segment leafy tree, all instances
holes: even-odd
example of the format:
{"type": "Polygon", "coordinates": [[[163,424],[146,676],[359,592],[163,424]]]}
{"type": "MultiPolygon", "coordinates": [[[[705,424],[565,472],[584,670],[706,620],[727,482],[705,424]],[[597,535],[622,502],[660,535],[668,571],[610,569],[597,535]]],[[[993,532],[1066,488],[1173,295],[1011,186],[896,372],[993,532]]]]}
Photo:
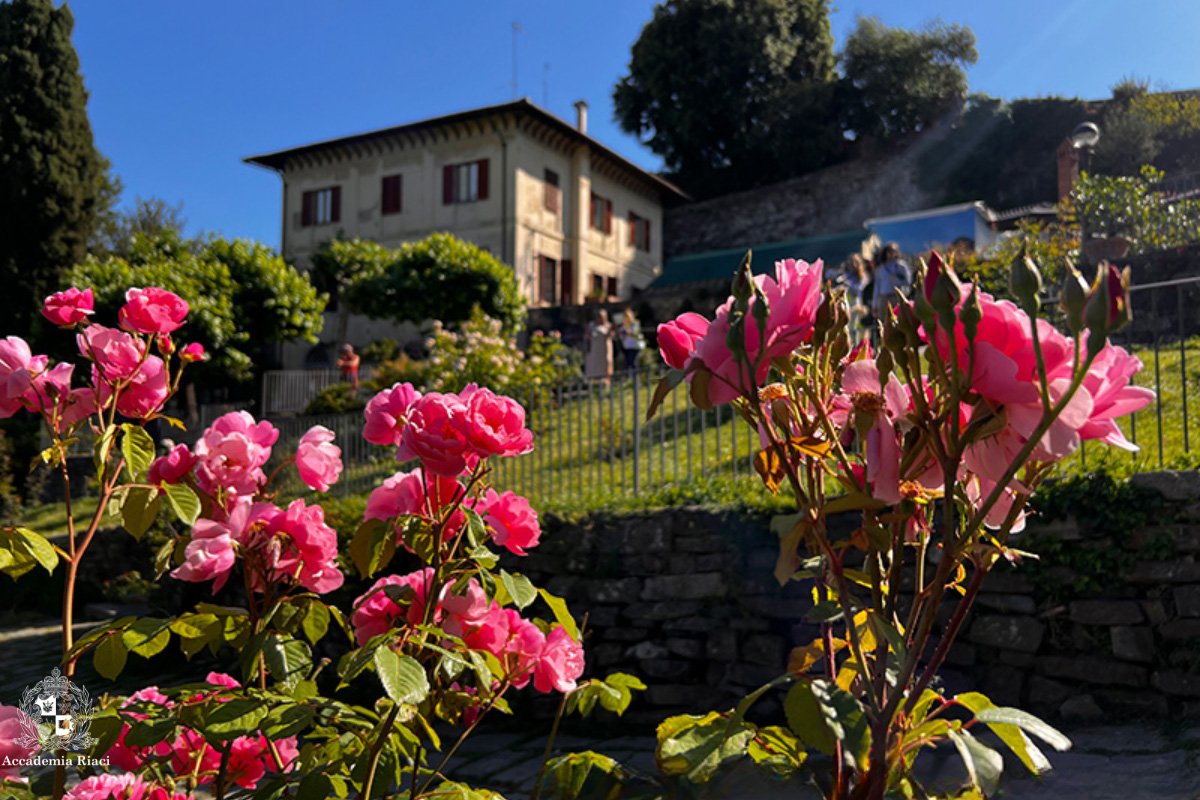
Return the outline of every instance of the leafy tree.
{"type": "Polygon", "coordinates": [[[501,321],[506,330],[514,331],[523,323],[525,308],[512,269],[478,247],[446,233],[438,233],[418,242],[405,244],[385,257],[376,244],[355,241],[330,247],[331,258],[347,270],[361,269],[344,288],[343,297],[352,310],[372,318],[419,322],[434,319],[451,326],[468,320],[473,305],[478,305],[485,315],[501,321]]]}
{"type": "Polygon", "coordinates": [[[126,257],[130,252],[135,236],[155,238],[168,231],[182,237],[187,221],[183,214],[183,202],[172,205],[162,198],[156,197],[144,198],[138,197],[131,208],[123,210],[114,209],[102,218],[90,249],[97,255],[111,254],[126,257]]]}
{"type": "Polygon", "coordinates": [[[57,286],[63,273],[85,256],[87,243],[94,230],[106,180],[105,163],[95,148],[86,110],[87,95],[79,69],[79,60],[71,42],[74,18],[66,4],[56,8],[51,0],[17,0],[0,4],[0,281],[5,289],[0,300],[0,316],[9,321],[11,329],[30,332],[43,298],[57,286]]]}
{"type": "Polygon", "coordinates": [[[1102,136],[1097,146],[1092,166],[1096,172],[1137,177],[1143,165],[1150,164],[1168,172],[1193,171],[1200,168],[1200,98],[1191,92],[1150,92],[1149,80],[1126,78],[1113,87],[1113,99],[1103,106],[1101,120],[1102,136]]]}
{"type": "Polygon", "coordinates": [[[866,137],[887,141],[920,131],[960,108],[967,97],[967,80],[963,66],[975,63],[978,57],[973,32],[965,26],[934,22],[915,32],[885,25],[878,18],[859,16],[840,57],[843,74],[841,102],[847,127],[859,138],[866,137]]]}
{"type": "Polygon", "coordinates": [[[830,147],[836,148],[841,135],[821,109],[829,100],[835,64],[827,0],[669,0],[656,6],[653,16],[634,45],[628,74],[619,81],[613,94],[617,120],[625,131],[644,137],[652,150],[664,158],[668,172],[688,191],[708,196],[782,178],[776,157],[787,144],[800,156],[792,169],[813,169],[828,162],[830,147]],[[802,124],[806,138],[792,138],[802,124]],[[798,142],[812,142],[808,148],[796,148],[798,142]]]}
{"type": "Polygon", "coordinates": [[[1088,237],[1122,237],[1130,240],[1130,255],[1137,255],[1182,246],[1200,241],[1200,200],[1165,200],[1157,190],[1164,178],[1164,173],[1147,164],[1136,177],[1086,174],[1076,183],[1069,198],[1069,205],[1064,212],[1067,219],[1076,225],[1082,219],[1088,237]]]}
{"type": "Polygon", "coordinates": [[[98,316],[114,318],[130,287],[159,286],[180,295],[191,307],[187,324],[180,334],[183,340],[201,342],[214,358],[206,367],[210,377],[243,380],[250,377],[254,358],[264,346],[297,338],[315,342],[322,325],[324,299],[304,276],[286,263],[278,254],[260,243],[214,237],[199,243],[184,239],[172,230],[164,230],[154,237],[135,234],[126,256],[89,257],[67,274],[67,284],[94,289],[98,316]]]}
{"type": "Polygon", "coordinates": [[[353,281],[362,276],[382,273],[391,256],[391,251],[374,241],[358,239],[348,240],[339,238],[324,241],[311,258],[310,278],[317,289],[327,294],[331,299],[329,310],[338,312],[337,342],[346,342],[349,317],[351,309],[345,295],[347,289],[353,281]]]}

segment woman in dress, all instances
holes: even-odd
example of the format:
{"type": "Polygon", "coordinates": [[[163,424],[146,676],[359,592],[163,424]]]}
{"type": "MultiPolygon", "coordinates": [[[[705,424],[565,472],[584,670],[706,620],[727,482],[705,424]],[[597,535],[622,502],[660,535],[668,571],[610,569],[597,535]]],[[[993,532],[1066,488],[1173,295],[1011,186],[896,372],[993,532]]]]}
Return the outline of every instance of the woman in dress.
{"type": "Polygon", "coordinates": [[[611,378],[613,365],[611,342],[613,335],[613,330],[609,323],[607,312],[602,309],[597,312],[596,318],[587,328],[585,332],[585,370],[588,377],[594,379],[603,379],[606,385],[611,378]]]}

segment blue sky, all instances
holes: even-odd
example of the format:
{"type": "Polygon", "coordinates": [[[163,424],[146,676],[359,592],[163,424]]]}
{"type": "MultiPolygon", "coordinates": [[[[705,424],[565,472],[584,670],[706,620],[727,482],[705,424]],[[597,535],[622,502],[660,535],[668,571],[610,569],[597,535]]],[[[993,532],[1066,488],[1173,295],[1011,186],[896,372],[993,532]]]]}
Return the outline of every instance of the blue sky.
{"type": "MultiPolygon", "coordinates": [[[[273,173],[240,163],[247,156],[512,99],[512,21],[518,20],[524,32],[518,35],[518,92],[570,121],[576,99],[590,102],[590,134],[650,170],[660,166],[659,159],[612,124],[611,88],[627,69],[630,48],[653,10],[653,0],[447,0],[431,3],[403,0],[209,0],[202,2],[78,0],[70,4],[76,16],[75,42],[90,97],[89,109],[97,145],[112,161],[125,186],[125,202],[152,195],[183,204],[191,233],[206,230],[279,244],[280,181],[273,173]]],[[[1200,88],[1200,52],[1193,41],[1200,28],[1200,4],[1191,0],[1097,0],[977,2],[943,0],[844,0],[831,16],[839,48],[858,14],[879,16],[886,24],[912,28],[934,18],[969,25],[977,35],[980,60],[968,73],[971,89],[1007,98],[1054,95],[1102,98],[1122,76],[1138,75],[1165,89],[1200,88]]]]}

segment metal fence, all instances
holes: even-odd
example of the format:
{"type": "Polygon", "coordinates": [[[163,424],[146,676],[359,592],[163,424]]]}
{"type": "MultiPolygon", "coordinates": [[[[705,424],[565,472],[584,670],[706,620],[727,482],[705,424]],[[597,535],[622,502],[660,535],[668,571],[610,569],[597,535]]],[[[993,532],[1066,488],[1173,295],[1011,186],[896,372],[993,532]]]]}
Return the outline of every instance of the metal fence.
{"type": "Polygon", "coordinates": [[[329,386],[346,381],[338,369],[314,369],[312,370],[288,370],[268,371],[263,374],[263,381],[261,413],[267,417],[300,413],[318,393],[329,386]]]}

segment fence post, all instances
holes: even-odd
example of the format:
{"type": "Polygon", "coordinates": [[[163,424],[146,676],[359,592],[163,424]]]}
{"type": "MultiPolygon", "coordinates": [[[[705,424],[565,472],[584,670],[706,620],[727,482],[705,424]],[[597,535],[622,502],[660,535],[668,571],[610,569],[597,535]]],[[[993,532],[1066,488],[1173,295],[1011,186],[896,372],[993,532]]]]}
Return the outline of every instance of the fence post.
{"type": "Polygon", "coordinates": [[[635,370],[633,374],[633,435],[634,439],[633,450],[633,491],[635,496],[639,494],[640,478],[640,436],[641,422],[639,404],[639,371],[635,370]]]}

